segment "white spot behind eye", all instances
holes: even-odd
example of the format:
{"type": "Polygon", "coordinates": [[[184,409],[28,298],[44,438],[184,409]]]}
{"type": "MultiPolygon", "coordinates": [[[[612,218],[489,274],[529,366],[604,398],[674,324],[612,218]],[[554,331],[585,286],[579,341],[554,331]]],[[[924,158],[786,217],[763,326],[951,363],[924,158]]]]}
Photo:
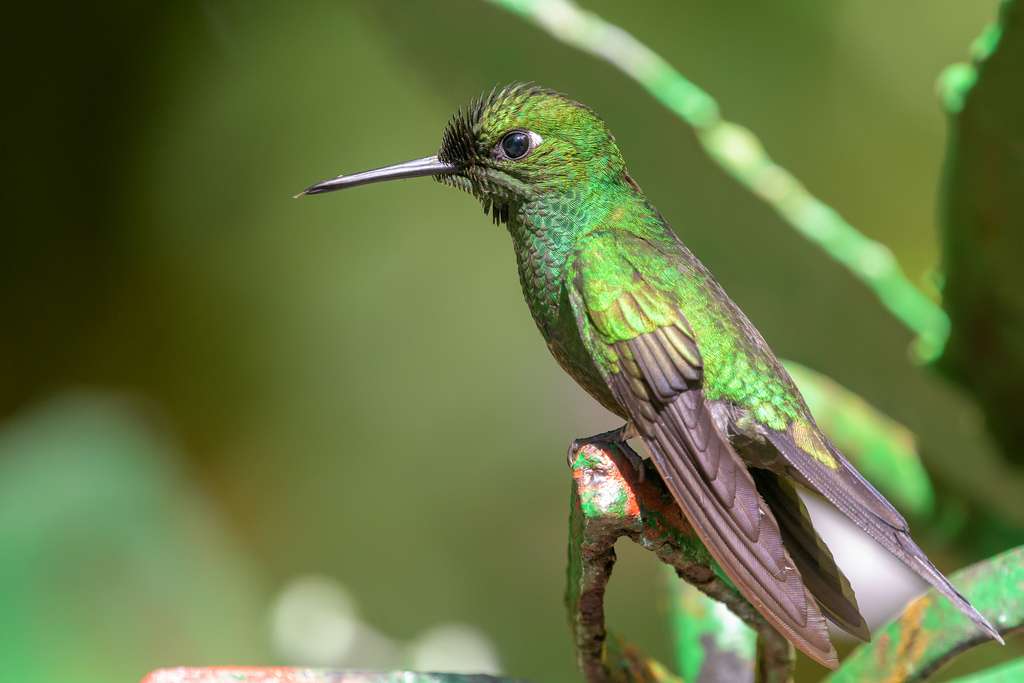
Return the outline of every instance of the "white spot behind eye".
{"type": "Polygon", "coordinates": [[[542,136],[531,130],[520,128],[506,132],[495,145],[492,151],[492,156],[498,160],[519,161],[527,158],[543,141],[542,136]],[[528,140],[528,146],[522,153],[516,144],[520,145],[528,140]]]}

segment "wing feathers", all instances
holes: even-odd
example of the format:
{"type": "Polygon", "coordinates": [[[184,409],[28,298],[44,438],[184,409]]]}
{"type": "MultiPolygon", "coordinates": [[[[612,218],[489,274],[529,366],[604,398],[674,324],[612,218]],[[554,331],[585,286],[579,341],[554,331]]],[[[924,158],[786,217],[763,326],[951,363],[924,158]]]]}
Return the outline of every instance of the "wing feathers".
{"type": "Polygon", "coordinates": [[[683,391],[667,404],[653,405],[646,393],[633,394],[631,382],[620,372],[609,377],[614,392],[633,415],[652,453],[654,461],[666,484],[709,550],[740,591],[772,625],[812,658],[828,667],[836,667],[837,656],[829,639],[823,616],[802,582],[795,563],[788,555],[775,519],[763,505],[750,474],[715,425],[710,411],[698,389],[683,391]],[[641,417],[654,412],[654,420],[641,417]]]}
{"type": "Polygon", "coordinates": [[[949,599],[980,628],[998,642],[1003,642],[998,632],[952,585],[948,580],[931,562],[910,535],[907,523],[891,505],[849,463],[831,444],[827,445],[838,466],[836,469],[827,468],[798,447],[792,436],[785,432],[767,430],[769,440],[775,448],[792,467],[794,476],[804,485],[822,495],[866,533],[949,599]]]}
{"type": "Polygon", "coordinates": [[[759,491],[778,521],[784,543],[795,563],[805,584],[828,618],[847,632],[865,641],[870,640],[870,632],[864,619],[860,612],[854,592],[845,576],[836,564],[830,550],[814,529],[808,514],[793,485],[773,472],[754,468],[751,472],[759,491]]]}
{"type": "Polygon", "coordinates": [[[661,289],[667,285],[657,276],[645,279],[643,262],[654,252],[650,246],[631,235],[605,233],[585,240],[574,257],[569,295],[583,339],[600,345],[590,350],[604,358],[614,358],[614,366],[599,368],[617,402],[626,410],[649,446],[660,475],[714,558],[740,591],[773,627],[821,664],[834,668],[838,661],[819,607],[803,584],[795,562],[787,552],[778,524],[760,495],[748,469],[716,425],[701,388],[703,370],[700,353],[689,324],[672,292],[661,289]]]}
{"type": "MultiPolygon", "coordinates": [[[[570,262],[569,298],[585,344],[594,357],[606,360],[597,367],[615,398],[632,419],[649,446],[659,473],[708,549],[740,591],[771,624],[808,655],[826,666],[836,666],[836,653],[829,640],[822,612],[859,638],[869,636],[848,583],[814,529],[792,486],[776,473],[750,471],[716,423],[702,391],[703,364],[695,336],[680,306],[681,273],[664,267],[665,254],[637,236],[608,229],[582,238],[570,262]]],[[[997,632],[949,583],[911,539],[904,519],[819,433],[815,425],[797,420],[784,432],[765,428],[767,438],[789,464],[783,475],[822,494],[868,534],[942,592],[994,639],[1001,640],[997,632]]]]}

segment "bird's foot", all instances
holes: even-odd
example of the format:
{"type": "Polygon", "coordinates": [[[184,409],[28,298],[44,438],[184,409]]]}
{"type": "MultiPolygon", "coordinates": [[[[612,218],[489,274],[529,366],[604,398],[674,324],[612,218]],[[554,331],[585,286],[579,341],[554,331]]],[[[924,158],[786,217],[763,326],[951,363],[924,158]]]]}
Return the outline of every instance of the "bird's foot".
{"type": "Polygon", "coordinates": [[[642,457],[626,442],[630,439],[639,435],[631,420],[619,428],[591,436],[574,439],[570,444],[567,454],[567,463],[571,469],[579,451],[584,445],[616,444],[620,446],[621,450],[636,470],[639,481],[643,481],[645,470],[642,457]]]}

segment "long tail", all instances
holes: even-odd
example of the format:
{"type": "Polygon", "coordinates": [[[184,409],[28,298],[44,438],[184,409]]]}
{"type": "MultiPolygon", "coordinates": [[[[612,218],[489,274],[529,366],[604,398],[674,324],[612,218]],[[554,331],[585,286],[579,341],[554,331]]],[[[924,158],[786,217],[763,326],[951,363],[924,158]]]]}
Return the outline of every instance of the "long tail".
{"type": "Polygon", "coordinates": [[[758,490],[779,523],[783,541],[796,565],[804,583],[827,618],[844,630],[863,641],[870,641],[870,631],[859,609],[854,591],[835,561],[830,550],[814,529],[806,508],[796,492],[794,485],[780,476],[767,470],[754,468],[750,470],[758,490]]]}
{"type": "Polygon", "coordinates": [[[1005,644],[997,629],[971,605],[969,601],[955,589],[949,581],[932,563],[910,535],[907,523],[894,507],[829,443],[829,449],[836,461],[837,467],[833,469],[810,457],[798,447],[790,434],[768,430],[768,439],[792,467],[799,483],[822,495],[866,533],[950,600],[985,633],[1001,644],[1005,644]]]}

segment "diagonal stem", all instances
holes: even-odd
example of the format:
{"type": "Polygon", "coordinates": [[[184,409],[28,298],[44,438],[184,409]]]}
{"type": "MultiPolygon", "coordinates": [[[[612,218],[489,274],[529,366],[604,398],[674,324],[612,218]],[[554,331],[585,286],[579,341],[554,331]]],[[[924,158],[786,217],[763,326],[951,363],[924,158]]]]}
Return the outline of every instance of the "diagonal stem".
{"type": "Polygon", "coordinates": [[[571,0],[488,0],[542,28],[558,40],[612,63],[642,86],[656,99],[694,128],[707,153],[731,176],[771,206],[786,222],[846,267],[875,293],[884,307],[917,335],[916,351],[922,360],[932,360],[941,353],[949,333],[949,318],[941,308],[910,281],[887,246],[867,237],[848,222],[835,210],[813,195],[796,177],[769,157],[759,140],[749,129],[723,119],[716,101],[705,91],[687,79],[664,59],[625,30],[582,8],[571,0]]]}

